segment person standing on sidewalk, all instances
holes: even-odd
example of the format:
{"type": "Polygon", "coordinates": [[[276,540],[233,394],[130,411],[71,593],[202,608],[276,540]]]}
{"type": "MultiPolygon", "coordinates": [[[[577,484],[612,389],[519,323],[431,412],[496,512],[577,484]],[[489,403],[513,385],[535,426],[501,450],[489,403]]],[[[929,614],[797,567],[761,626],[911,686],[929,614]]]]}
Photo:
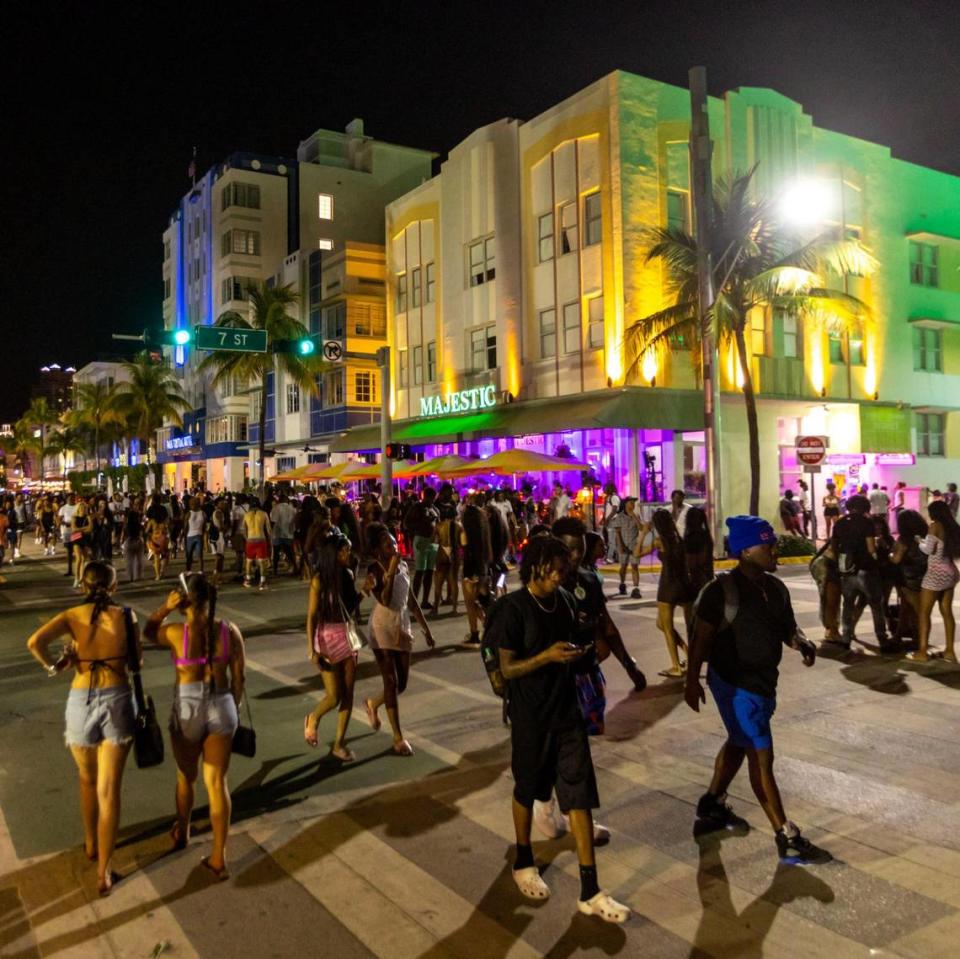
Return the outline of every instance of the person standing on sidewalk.
{"type": "Polygon", "coordinates": [[[639,587],[639,547],[646,532],[646,526],[642,523],[637,510],[637,499],[633,496],[624,498],[622,510],[610,519],[608,528],[614,532],[616,548],[620,558],[619,579],[619,595],[626,595],[626,569],[630,564],[633,586],[631,598],[638,599],[642,597],[639,587]]]}
{"type": "Polygon", "coordinates": [[[66,501],[60,508],[58,512],[61,534],[61,539],[65,549],[67,565],[65,576],[73,576],[73,570],[75,543],[72,538],[73,530],[73,521],[76,510],[76,495],[70,492],[66,501]]]}
{"type": "Polygon", "coordinates": [[[512,807],[517,847],[512,875],[522,895],[533,900],[546,900],[551,893],[534,862],[531,840],[534,801],[547,802],[555,788],[561,812],[567,815],[576,844],[580,873],[579,912],[621,924],[629,918],[631,911],[600,888],[596,868],[592,810],[599,807],[598,790],[585,723],[578,703],[574,670],[591,648],[575,644],[577,636],[573,599],[560,588],[572,562],[568,548],[553,536],[535,536],[526,544],[519,572],[523,588],[499,599],[491,609],[487,633],[498,650],[502,675],[508,684],[514,785],[512,807]]]}
{"type": "Polygon", "coordinates": [[[833,857],[804,838],[797,826],[787,818],[773,770],[774,753],[770,721],[774,713],[780,662],[784,645],[801,652],[805,666],[813,666],[817,648],[798,630],[787,587],[776,576],[776,535],[771,525],[757,516],[738,516],[727,519],[730,554],[739,560],[736,569],[708,585],[698,601],[684,701],[697,713],[706,699],[700,676],[702,664],[708,663],[707,682],[727,732],[727,739],[717,756],[709,790],[698,801],[695,833],[747,826],[725,802],[727,790],[746,758],[752,790],[773,827],[779,859],[787,864],[819,864],[829,862],[833,857]]]}
{"type": "Polygon", "coordinates": [[[955,588],[960,578],[957,563],[960,558],[960,526],[953,517],[948,502],[936,501],[929,505],[928,510],[931,521],[926,535],[919,543],[919,548],[927,557],[927,568],[922,580],[919,601],[918,651],[906,655],[908,660],[926,663],[929,657],[928,647],[933,605],[938,604],[943,619],[945,639],[944,661],[957,663],[954,646],[956,625],[952,607],[955,588]]]}
{"type": "Polygon", "coordinates": [[[261,507],[259,501],[255,496],[249,500],[248,509],[244,514],[242,522],[245,542],[245,572],[243,586],[251,589],[253,585],[253,570],[255,563],[258,568],[260,580],[259,587],[261,591],[267,589],[267,569],[269,561],[269,548],[271,529],[269,517],[261,507]]]}
{"type": "Polygon", "coordinates": [[[273,530],[272,540],[273,544],[272,571],[274,576],[278,576],[280,553],[286,557],[290,570],[290,575],[297,576],[296,561],[293,550],[294,532],[294,525],[296,514],[296,510],[290,503],[286,493],[281,493],[276,504],[271,508],[270,517],[273,530]]]}
{"type": "Polygon", "coordinates": [[[136,583],[142,575],[144,549],[143,534],[143,523],[138,501],[130,505],[123,515],[121,537],[121,551],[124,559],[128,583],[136,583]]]}

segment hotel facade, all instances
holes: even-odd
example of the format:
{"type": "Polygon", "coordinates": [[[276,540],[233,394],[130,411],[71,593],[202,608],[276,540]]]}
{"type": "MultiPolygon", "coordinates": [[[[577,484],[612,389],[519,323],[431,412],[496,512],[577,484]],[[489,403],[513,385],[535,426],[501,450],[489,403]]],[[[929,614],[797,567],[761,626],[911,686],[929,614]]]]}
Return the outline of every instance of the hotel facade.
{"type": "MultiPolygon", "coordinates": [[[[616,71],[527,122],[504,118],[477,130],[451,151],[440,172],[386,207],[386,314],[391,358],[393,438],[429,456],[451,452],[483,456],[514,445],[552,454],[561,449],[590,464],[597,477],[648,501],[662,501],[677,487],[695,498],[704,494],[703,405],[688,344],[656,355],[636,356],[625,333],[635,321],[671,304],[660,262],[647,262],[648,227],[690,225],[689,95],[686,90],[616,71]]],[[[775,515],[778,496],[803,476],[793,448],[798,434],[828,436],[829,458],[817,483],[831,476],[839,484],[907,481],[913,495],[960,478],[960,178],[895,159],[887,148],[816,127],[800,105],[768,89],[740,89],[709,101],[715,179],[756,167],[755,189],[768,197],[784,196],[798,180],[815,181],[828,202],[814,232],[831,225],[862,241],[880,264],[871,275],[826,278],[870,306],[866,321],[846,331],[761,310],[752,315],[748,339],[759,413],[763,514],[775,515]]],[[[733,356],[724,346],[720,355],[724,510],[729,514],[747,510],[749,482],[746,419],[733,356]]],[[[358,425],[333,440],[332,451],[369,453],[379,450],[378,428],[358,425]]]]}

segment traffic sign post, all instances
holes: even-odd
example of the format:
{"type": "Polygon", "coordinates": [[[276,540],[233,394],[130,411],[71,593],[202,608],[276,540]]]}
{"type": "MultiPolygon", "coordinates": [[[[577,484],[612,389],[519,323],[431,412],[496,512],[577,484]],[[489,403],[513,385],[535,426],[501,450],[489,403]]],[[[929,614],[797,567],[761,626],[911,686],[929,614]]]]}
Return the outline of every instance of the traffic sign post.
{"type": "Polygon", "coordinates": [[[797,436],[795,442],[796,456],[797,460],[803,467],[804,472],[810,475],[810,494],[811,530],[814,543],[816,543],[818,530],[817,526],[815,474],[820,472],[822,464],[826,457],[826,452],[829,445],[829,438],[825,436],[809,435],[797,436]]]}
{"type": "Polygon", "coordinates": [[[197,326],[196,331],[195,346],[197,350],[208,351],[221,351],[267,353],[267,331],[232,327],[204,326],[197,326]]]}

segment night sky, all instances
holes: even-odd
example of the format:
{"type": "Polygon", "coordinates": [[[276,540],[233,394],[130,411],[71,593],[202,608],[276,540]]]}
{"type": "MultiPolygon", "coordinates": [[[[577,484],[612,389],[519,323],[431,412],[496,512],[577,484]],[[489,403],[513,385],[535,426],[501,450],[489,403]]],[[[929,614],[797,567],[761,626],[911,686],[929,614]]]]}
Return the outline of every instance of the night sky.
{"type": "Polygon", "coordinates": [[[896,156],[960,175],[960,3],[881,0],[733,2],[555,2],[473,0],[365,2],[157,3],[78,3],[7,5],[2,60],[5,123],[1,157],[3,192],[0,420],[18,416],[43,363],[80,364],[115,351],[110,332],[135,332],[161,315],[161,231],[188,184],[186,170],[194,144],[202,171],[237,148],[293,156],[299,142],[319,127],[341,129],[352,117],[362,117],[371,136],[444,153],[476,127],[504,116],[527,119],[617,67],[685,87],[688,67],[705,63],[711,94],[740,86],[769,86],[802,103],[817,125],[889,145],[896,156]]]}

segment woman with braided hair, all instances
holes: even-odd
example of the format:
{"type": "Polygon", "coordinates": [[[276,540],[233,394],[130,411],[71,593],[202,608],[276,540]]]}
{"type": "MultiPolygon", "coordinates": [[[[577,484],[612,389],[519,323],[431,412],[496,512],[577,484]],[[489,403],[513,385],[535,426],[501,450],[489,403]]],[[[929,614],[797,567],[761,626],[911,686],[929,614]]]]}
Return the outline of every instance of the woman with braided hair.
{"type": "MultiPolygon", "coordinates": [[[[59,614],[32,634],[26,646],[52,678],[70,667],[74,670],[66,711],[65,741],[78,768],[86,856],[98,864],[98,887],[101,896],[109,895],[113,884],[120,878],[110,867],[119,822],[121,782],[125,762],[132,741],[134,722],[132,696],[127,677],[127,633],[124,611],[112,601],[117,579],[113,566],[93,560],[85,565],[81,585],[86,595],[82,603],[59,614]],[[51,663],[48,647],[61,636],[69,639],[60,657],[51,663]]],[[[141,659],[135,618],[132,614],[134,655],[141,659]]]]}
{"type": "Polygon", "coordinates": [[[165,603],[149,617],[143,633],[148,640],[171,650],[176,673],[176,683],[170,721],[171,742],[177,766],[176,801],[177,817],[170,833],[174,849],[184,849],[189,840],[191,815],[199,763],[203,760],[203,776],[208,795],[213,841],[212,852],[200,862],[219,880],[229,879],[225,854],[231,811],[231,800],[227,780],[232,743],[238,724],[238,711],[244,692],[244,643],[239,628],[226,620],[216,618],[217,591],[204,574],[183,574],[180,578],[180,588],[170,593],[165,603]],[[184,623],[163,625],[165,619],[176,610],[185,615],[184,623]]]}

